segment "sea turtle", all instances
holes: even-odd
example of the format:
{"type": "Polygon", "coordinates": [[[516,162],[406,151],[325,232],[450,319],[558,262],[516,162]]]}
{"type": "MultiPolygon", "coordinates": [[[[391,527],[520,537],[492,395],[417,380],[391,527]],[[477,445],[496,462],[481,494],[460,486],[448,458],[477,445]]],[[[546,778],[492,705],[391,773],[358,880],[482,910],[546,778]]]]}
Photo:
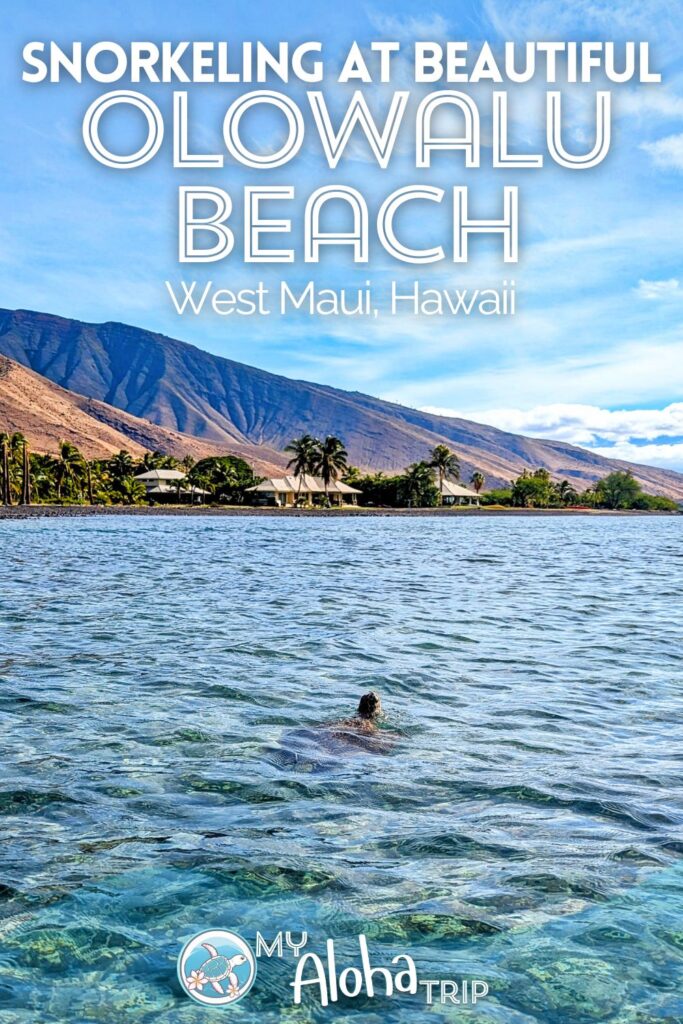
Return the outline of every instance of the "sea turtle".
{"type": "Polygon", "coordinates": [[[361,697],[354,717],[303,726],[285,731],[278,745],[267,748],[271,758],[278,767],[312,772],[333,770],[339,765],[339,757],[356,750],[372,754],[390,753],[401,734],[393,729],[380,726],[384,718],[380,696],[372,690],[361,697]]]}
{"type": "Polygon", "coordinates": [[[238,990],[240,981],[234,971],[235,967],[247,962],[247,958],[242,953],[229,958],[218,953],[217,949],[209,943],[201,943],[210,955],[208,959],[202,963],[199,969],[204,975],[217,993],[224,995],[224,990],[220,984],[223,980],[228,979],[230,989],[238,990]]]}

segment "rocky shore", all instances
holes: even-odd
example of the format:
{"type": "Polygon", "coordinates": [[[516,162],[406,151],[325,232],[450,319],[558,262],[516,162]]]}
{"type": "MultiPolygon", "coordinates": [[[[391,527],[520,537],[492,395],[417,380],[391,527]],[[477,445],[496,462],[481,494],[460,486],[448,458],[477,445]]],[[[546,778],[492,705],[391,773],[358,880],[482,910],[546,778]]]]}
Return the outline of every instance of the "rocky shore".
{"type": "Polygon", "coordinates": [[[242,516],[296,518],[326,517],[330,518],[347,517],[434,517],[451,518],[455,517],[528,516],[647,516],[676,515],[680,513],[630,510],[618,511],[583,509],[559,509],[470,507],[466,506],[410,509],[348,507],[340,509],[304,509],[240,506],[193,506],[138,506],[33,505],[29,506],[0,506],[0,520],[20,520],[50,518],[126,516],[178,516],[183,517],[204,516],[242,516]]]}

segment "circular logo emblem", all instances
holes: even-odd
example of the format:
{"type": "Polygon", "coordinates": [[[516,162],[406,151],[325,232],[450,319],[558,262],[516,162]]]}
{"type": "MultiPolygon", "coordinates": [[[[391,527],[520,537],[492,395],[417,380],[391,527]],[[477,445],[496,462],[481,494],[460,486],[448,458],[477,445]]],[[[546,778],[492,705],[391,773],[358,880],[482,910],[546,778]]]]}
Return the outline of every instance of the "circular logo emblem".
{"type": "Polygon", "coordinates": [[[218,1006],[236,1003],[251,989],[256,975],[256,959],[248,943],[235,933],[215,929],[199,933],[184,946],[178,958],[178,975],[181,986],[190,997],[201,1004],[218,1006]]]}

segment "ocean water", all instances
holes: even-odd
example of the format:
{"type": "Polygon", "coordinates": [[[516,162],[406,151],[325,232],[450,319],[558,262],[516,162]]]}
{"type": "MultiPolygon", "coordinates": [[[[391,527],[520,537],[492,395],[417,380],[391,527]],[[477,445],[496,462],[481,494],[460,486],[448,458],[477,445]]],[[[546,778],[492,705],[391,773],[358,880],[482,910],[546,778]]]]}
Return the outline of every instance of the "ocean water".
{"type": "Polygon", "coordinates": [[[231,1015],[238,1021],[450,1022],[658,1024],[683,1020],[683,885],[682,556],[680,518],[327,519],[110,517],[0,523],[0,1024],[71,1022],[189,1024],[231,1015]],[[176,980],[176,958],[185,939],[212,926],[229,928],[248,940],[306,929],[311,950],[334,938],[339,968],[358,963],[358,934],[366,935],[376,965],[409,953],[422,979],[485,979],[491,992],[475,1006],[427,1005],[424,995],[357,997],[322,1009],[311,987],[299,1007],[292,1004],[293,957],[260,960],[255,986],[240,1004],[219,1012],[195,1005],[176,980]],[[379,738],[351,744],[325,726],[351,713],[362,691],[379,690],[388,716],[379,738]]]}

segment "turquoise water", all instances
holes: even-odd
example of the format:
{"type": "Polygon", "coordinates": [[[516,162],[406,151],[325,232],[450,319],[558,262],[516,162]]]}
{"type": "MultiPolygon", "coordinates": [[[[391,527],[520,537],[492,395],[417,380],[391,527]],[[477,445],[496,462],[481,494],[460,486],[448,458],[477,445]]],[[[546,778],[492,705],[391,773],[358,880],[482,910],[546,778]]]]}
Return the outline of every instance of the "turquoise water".
{"type": "Polygon", "coordinates": [[[192,1024],[224,1014],[240,1021],[444,1021],[645,1024],[683,1020],[683,728],[681,710],[683,560],[680,518],[315,519],[113,518],[0,522],[0,705],[2,740],[0,800],[0,1023],[85,1022],[192,1024]],[[227,927],[247,938],[305,929],[314,950],[333,937],[341,966],[357,963],[357,935],[366,934],[375,964],[410,953],[422,979],[486,979],[491,993],[474,1007],[425,1006],[424,995],[344,1000],[322,1011],[312,996],[292,1007],[293,959],[260,960],[256,984],[242,1003],[222,1011],[196,1006],[181,992],[175,961],[184,940],[210,927],[227,927]],[[380,741],[351,745],[320,726],[351,713],[361,692],[380,690],[389,719],[380,741]]]}

